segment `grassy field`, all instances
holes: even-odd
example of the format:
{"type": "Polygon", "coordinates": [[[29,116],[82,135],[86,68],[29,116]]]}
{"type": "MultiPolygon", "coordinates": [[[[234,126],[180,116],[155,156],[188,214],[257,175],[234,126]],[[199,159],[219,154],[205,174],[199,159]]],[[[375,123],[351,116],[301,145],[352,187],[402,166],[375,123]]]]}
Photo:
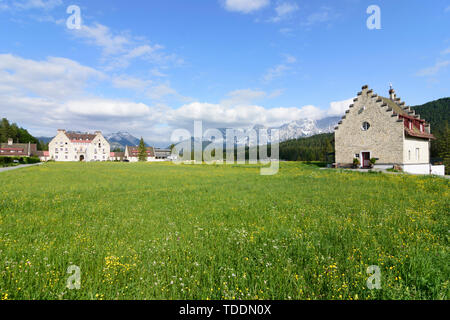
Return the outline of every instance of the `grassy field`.
{"type": "Polygon", "coordinates": [[[274,176],[260,176],[257,166],[223,166],[156,164],[89,163],[51,163],[40,166],[0,173],[0,299],[450,299],[449,215],[450,207],[449,180],[442,178],[348,172],[322,169],[297,163],[282,163],[279,174],[274,176]],[[369,276],[366,272],[369,265],[377,265],[381,270],[381,290],[369,290],[365,282],[369,276]],[[71,264],[81,268],[81,289],[66,289],[67,269],[71,264]]]}

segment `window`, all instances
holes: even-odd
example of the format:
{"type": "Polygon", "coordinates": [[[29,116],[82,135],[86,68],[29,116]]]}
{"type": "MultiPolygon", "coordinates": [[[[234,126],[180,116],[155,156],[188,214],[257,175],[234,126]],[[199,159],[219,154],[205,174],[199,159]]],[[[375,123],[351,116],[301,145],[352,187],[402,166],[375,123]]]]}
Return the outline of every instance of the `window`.
{"type": "Polygon", "coordinates": [[[68,159],[68,156],[66,154],[65,159],[68,159]]]}
{"type": "Polygon", "coordinates": [[[364,122],[362,125],[362,130],[365,131],[369,130],[370,126],[371,125],[367,122],[364,122]]]}
{"type": "Polygon", "coordinates": [[[358,114],[359,114],[363,113],[366,108],[364,105],[358,112],[358,114]]]}
{"type": "Polygon", "coordinates": [[[418,148],[416,148],[416,159],[417,161],[420,160],[420,149],[418,148]]]}
{"type": "Polygon", "coordinates": [[[411,150],[408,150],[408,160],[411,160],[411,150]]]}

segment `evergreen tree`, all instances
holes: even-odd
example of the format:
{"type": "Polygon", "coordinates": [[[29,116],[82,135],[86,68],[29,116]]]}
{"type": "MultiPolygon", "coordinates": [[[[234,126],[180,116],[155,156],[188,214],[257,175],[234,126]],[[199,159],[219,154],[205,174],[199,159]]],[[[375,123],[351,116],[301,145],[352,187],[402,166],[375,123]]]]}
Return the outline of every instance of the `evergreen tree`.
{"type": "Polygon", "coordinates": [[[142,137],[141,136],[140,143],[138,149],[138,157],[139,161],[147,161],[147,150],[145,144],[145,143],[142,137]]]}

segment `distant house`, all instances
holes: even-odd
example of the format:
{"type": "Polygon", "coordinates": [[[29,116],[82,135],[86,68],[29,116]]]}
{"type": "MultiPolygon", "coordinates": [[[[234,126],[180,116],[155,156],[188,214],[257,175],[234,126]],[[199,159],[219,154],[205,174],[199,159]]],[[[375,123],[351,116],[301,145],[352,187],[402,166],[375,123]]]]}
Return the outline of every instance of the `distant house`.
{"type": "Polygon", "coordinates": [[[406,172],[418,174],[429,174],[433,169],[430,165],[430,141],[436,138],[431,134],[430,125],[397,97],[392,86],[389,92],[389,98],[379,96],[367,87],[363,86],[361,91],[350,106],[336,128],[335,135],[336,163],[338,167],[350,167],[355,159],[358,159],[361,168],[370,168],[372,159],[376,159],[376,168],[391,168],[398,165],[406,172]]]}
{"type": "Polygon", "coordinates": [[[171,158],[171,153],[172,153],[171,149],[165,149],[155,148],[155,156],[156,160],[170,160],[171,158]]]}
{"type": "Polygon", "coordinates": [[[50,160],[51,159],[50,156],[50,152],[48,151],[37,151],[37,155],[39,158],[41,162],[46,162],[50,160]]]}
{"type": "MultiPolygon", "coordinates": [[[[132,162],[138,162],[139,160],[139,147],[135,146],[127,146],[125,149],[125,156],[124,154],[125,160],[132,162]]],[[[153,147],[146,147],[147,159],[147,161],[156,161],[154,149],[153,147]]]]}
{"type": "Polygon", "coordinates": [[[37,146],[36,144],[26,143],[15,143],[14,144],[13,139],[9,138],[7,143],[0,143],[0,156],[19,157],[26,157],[37,156],[37,146]]]}
{"type": "Polygon", "coordinates": [[[97,131],[93,134],[87,133],[69,132],[61,129],[57,131],[57,135],[50,141],[49,146],[50,158],[56,161],[63,161],[67,162],[74,161],[108,161],[110,157],[110,143],[105,139],[100,131],[97,131]]]}
{"type": "Polygon", "coordinates": [[[110,161],[123,161],[125,156],[125,153],[123,152],[110,152],[110,161]]]}

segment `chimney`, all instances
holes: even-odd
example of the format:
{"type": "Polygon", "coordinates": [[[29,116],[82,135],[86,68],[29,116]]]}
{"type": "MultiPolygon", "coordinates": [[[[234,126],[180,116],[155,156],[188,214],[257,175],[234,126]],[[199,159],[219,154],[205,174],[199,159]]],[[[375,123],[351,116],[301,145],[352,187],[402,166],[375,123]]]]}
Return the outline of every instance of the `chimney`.
{"type": "Polygon", "coordinates": [[[12,138],[8,138],[8,144],[9,146],[13,145],[13,139],[12,138]]]}
{"type": "Polygon", "coordinates": [[[392,84],[390,84],[390,88],[389,92],[390,100],[395,101],[396,97],[395,90],[393,88],[392,84]]]}

